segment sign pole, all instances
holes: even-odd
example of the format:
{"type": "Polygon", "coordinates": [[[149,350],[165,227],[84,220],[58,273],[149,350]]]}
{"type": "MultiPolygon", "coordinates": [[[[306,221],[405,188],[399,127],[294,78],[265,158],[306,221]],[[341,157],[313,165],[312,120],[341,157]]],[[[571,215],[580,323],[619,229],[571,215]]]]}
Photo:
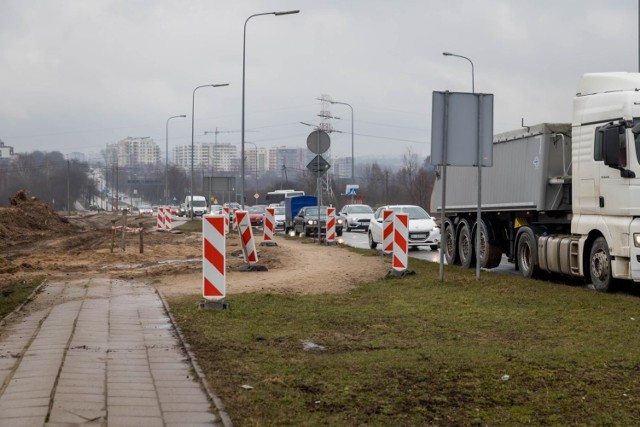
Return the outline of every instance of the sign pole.
{"type": "Polygon", "coordinates": [[[443,172],[442,186],[441,219],[441,227],[442,233],[440,253],[439,278],[442,283],[444,280],[444,252],[447,246],[447,242],[446,233],[444,232],[446,213],[445,215],[446,197],[446,184],[447,160],[448,130],[449,100],[449,93],[447,90],[444,94],[444,105],[443,128],[443,164],[442,168],[443,172]]]}

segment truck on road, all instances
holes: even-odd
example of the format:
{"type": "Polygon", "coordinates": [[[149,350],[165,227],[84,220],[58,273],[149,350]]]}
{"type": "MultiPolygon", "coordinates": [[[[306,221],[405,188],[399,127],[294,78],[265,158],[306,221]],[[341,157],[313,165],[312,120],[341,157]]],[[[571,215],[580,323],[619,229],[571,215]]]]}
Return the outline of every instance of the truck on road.
{"type": "Polygon", "coordinates": [[[292,230],[294,230],[295,221],[294,220],[295,217],[300,211],[303,207],[312,206],[317,206],[317,200],[316,196],[312,196],[298,195],[300,196],[288,197],[284,198],[285,208],[285,233],[288,233],[292,230]]]}
{"type": "MultiPolygon", "coordinates": [[[[531,277],[543,272],[582,278],[597,291],[609,291],[616,279],[640,281],[640,73],[594,73],[585,75],[580,79],[573,103],[572,124],[541,124],[493,136],[493,166],[482,170],[481,222],[476,221],[477,197],[475,168],[447,167],[446,218],[442,226],[444,255],[448,263],[471,267],[479,255],[482,268],[493,268],[500,264],[504,253],[524,277],[531,277]],[[476,228],[480,228],[480,254],[475,253],[476,228]]],[[[438,212],[442,212],[440,183],[435,186],[432,202],[438,212]]]]}

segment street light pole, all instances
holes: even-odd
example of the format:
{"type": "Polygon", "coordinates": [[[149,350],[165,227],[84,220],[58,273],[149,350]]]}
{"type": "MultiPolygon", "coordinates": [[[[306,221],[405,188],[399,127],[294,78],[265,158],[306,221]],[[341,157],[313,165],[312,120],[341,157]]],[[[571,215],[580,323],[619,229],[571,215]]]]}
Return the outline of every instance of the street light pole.
{"type": "Polygon", "coordinates": [[[211,84],[198,86],[193,90],[192,101],[192,120],[191,151],[191,172],[190,195],[190,219],[193,220],[193,191],[194,169],[194,116],[195,94],[196,90],[203,87],[218,87],[227,86],[230,84],[227,83],[223,84],[211,84]]]}
{"type": "MultiPolygon", "coordinates": [[[[481,170],[482,166],[482,161],[480,140],[480,136],[478,134],[477,141],[477,164],[478,190],[477,209],[476,232],[476,242],[475,246],[476,258],[476,278],[480,279],[480,246],[481,202],[481,197],[482,183],[481,178],[482,174],[481,170]]],[[[448,52],[443,52],[443,56],[449,56],[461,58],[466,60],[471,64],[472,82],[472,93],[475,94],[475,88],[474,65],[472,61],[468,57],[448,52]]],[[[478,133],[480,130],[479,122],[480,120],[478,110],[478,133]]]]}
{"type": "Polygon", "coordinates": [[[474,65],[472,61],[467,57],[461,55],[455,54],[448,52],[443,52],[444,57],[445,56],[449,56],[461,58],[466,60],[471,64],[472,82],[472,93],[475,93],[474,72],[474,65]]]}
{"type": "Polygon", "coordinates": [[[268,15],[283,16],[281,15],[295,14],[299,13],[299,10],[291,10],[288,11],[260,13],[249,16],[244,23],[243,42],[242,78],[242,102],[241,125],[241,177],[240,186],[241,202],[240,200],[241,209],[244,209],[244,195],[245,173],[244,160],[245,152],[245,76],[246,54],[246,30],[248,21],[254,17],[268,15]]]}
{"type": "Polygon", "coordinates": [[[353,108],[350,104],[343,102],[334,101],[330,101],[331,104],[337,104],[344,105],[348,106],[351,110],[351,167],[352,171],[351,176],[352,184],[355,184],[355,174],[354,151],[354,119],[353,108]]]}
{"type": "Polygon", "coordinates": [[[178,118],[186,118],[186,115],[179,115],[175,116],[172,116],[167,119],[166,124],[166,138],[165,161],[165,201],[168,205],[169,196],[168,185],[168,130],[169,122],[171,119],[178,118]]]}
{"type": "MultiPolygon", "coordinates": [[[[258,194],[258,148],[256,144],[252,142],[246,141],[245,140],[245,144],[250,144],[254,146],[255,150],[255,169],[256,187],[255,186],[256,193],[254,194],[258,194]]],[[[244,158],[243,161],[244,163],[244,158]]],[[[257,198],[256,201],[257,203],[257,198]]]]}

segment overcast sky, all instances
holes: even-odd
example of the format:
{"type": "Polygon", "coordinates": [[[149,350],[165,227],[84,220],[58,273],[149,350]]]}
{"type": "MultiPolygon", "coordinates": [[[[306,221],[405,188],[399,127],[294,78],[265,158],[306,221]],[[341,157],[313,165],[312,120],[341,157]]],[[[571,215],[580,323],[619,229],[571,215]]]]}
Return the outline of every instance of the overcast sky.
{"type": "MultiPolygon", "coordinates": [[[[184,114],[189,117],[170,120],[169,147],[191,143],[192,94],[196,85],[230,83],[229,87],[197,89],[195,100],[195,142],[214,142],[214,136],[203,133],[219,128],[218,141],[239,144],[241,123],[243,24],[248,17],[255,13],[300,9],[299,15],[254,17],[248,22],[246,42],[246,140],[260,146],[306,146],[306,137],[313,129],[298,122],[318,123],[321,104],[315,99],[324,94],[354,107],[356,157],[370,154],[400,157],[408,149],[423,157],[430,153],[431,101],[433,91],[471,92],[471,66],[464,59],[442,56],[443,50],[467,56],[475,63],[475,91],[494,94],[494,132],[519,129],[522,117],[527,125],[545,122],[571,122],[572,99],[581,73],[638,70],[638,2],[629,0],[540,0],[532,1],[492,0],[356,0],[302,1],[228,0],[0,0],[0,139],[20,153],[35,150],[94,153],[126,137],[151,136],[164,150],[166,121],[170,116],[184,114]]],[[[349,107],[331,105],[334,128],[346,133],[332,133],[332,153],[338,156],[351,154],[351,119],[349,107]]]]}

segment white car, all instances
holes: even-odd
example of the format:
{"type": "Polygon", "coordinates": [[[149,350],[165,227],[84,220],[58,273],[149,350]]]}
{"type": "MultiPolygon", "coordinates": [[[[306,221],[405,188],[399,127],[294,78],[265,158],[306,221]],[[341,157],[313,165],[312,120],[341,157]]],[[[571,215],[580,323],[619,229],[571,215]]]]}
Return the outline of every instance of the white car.
{"type": "Polygon", "coordinates": [[[408,243],[409,247],[428,246],[433,250],[437,250],[440,242],[440,230],[433,219],[423,208],[413,205],[391,205],[389,206],[383,206],[377,209],[374,215],[374,219],[369,223],[368,234],[369,246],[373,249],[383,242],[383,235],[382,231],[383,225],[383,211],[388,209],[398,213],[405,213],[409,215],[409,223],[408,232],[409,236],[408,243]]]}
{"type": "Polygon", "coordinates": [[[276,208],[275,206],[275,230],[284,232],[285,230],[285,222],[286,218],[285,211],[285,207],[281,206],[277,206],[276,208]]]}
{"type": "Polygon", "coordinates": [[[368,230],[370,221],[374,218],[374,211],[370,206],[363,204],[350,204],[345,206],[340,210],[339,215],[343,220],[345,232],[354,229],[368,230]]]}

